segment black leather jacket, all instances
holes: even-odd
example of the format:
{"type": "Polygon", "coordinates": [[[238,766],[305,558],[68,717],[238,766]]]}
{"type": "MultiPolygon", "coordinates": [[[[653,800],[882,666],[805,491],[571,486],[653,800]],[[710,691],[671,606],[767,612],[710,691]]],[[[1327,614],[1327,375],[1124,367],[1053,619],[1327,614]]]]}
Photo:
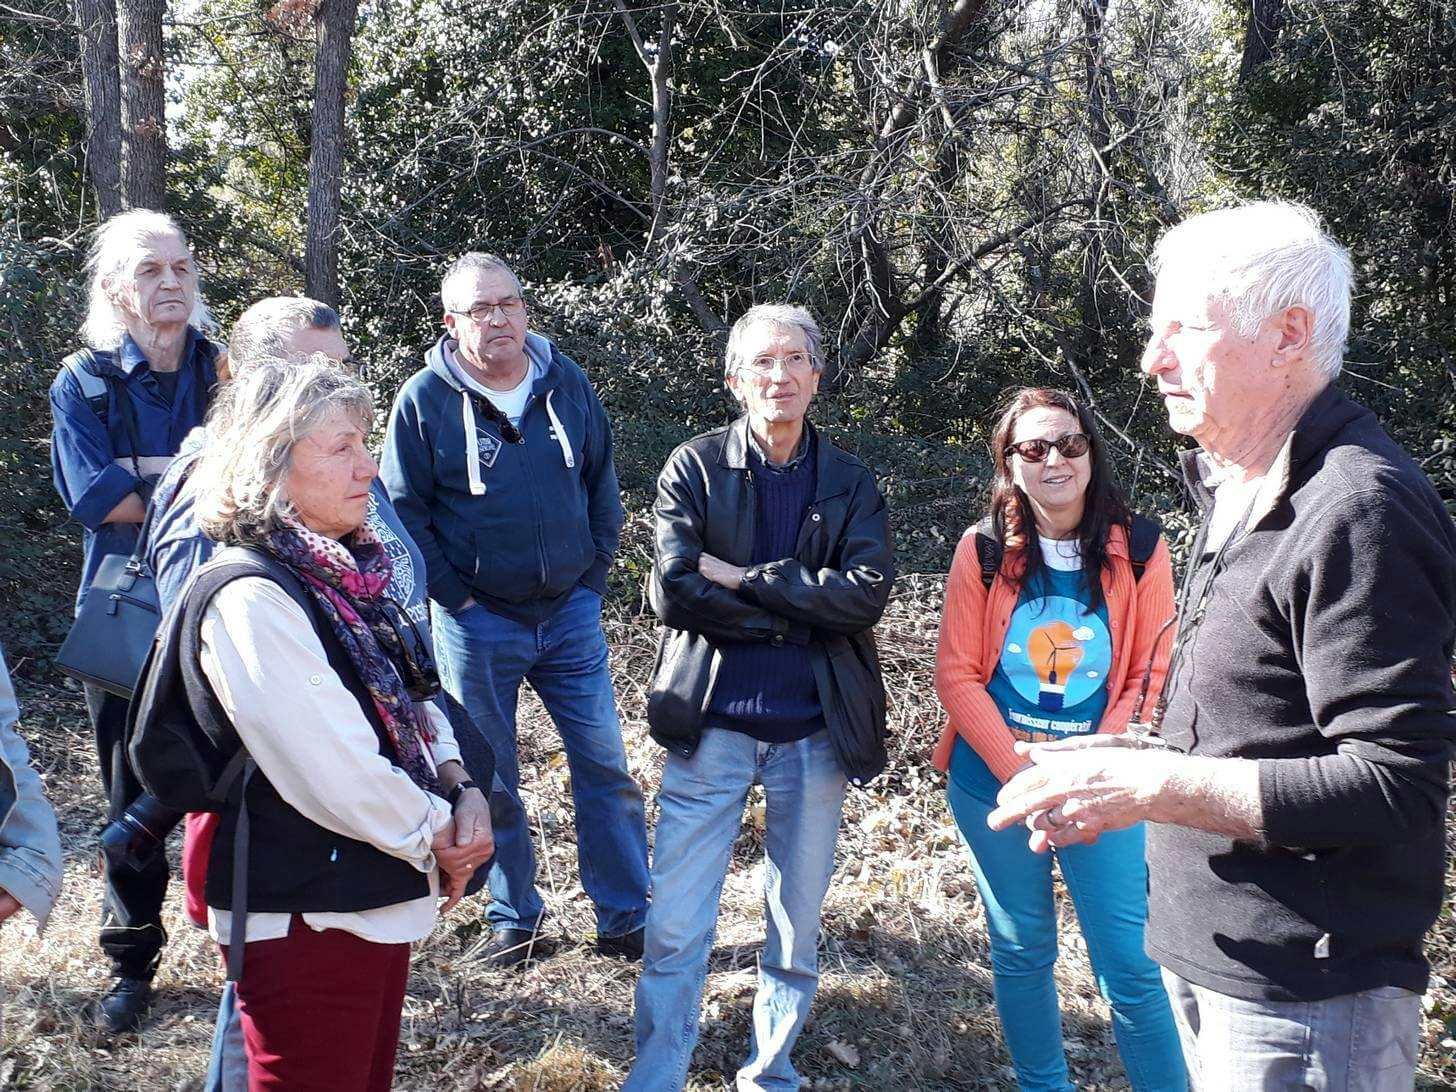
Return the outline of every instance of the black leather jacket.
{"type": "Polygon", "coordinates": [[[890,596],[894,573],[886,505],[867,466],[822,438],[816,443],[817,485],[791,558],[750,567],[737,593],[706,580],[698,571],[699,556],[705,552],[736,565],[750,565],[757,511],[748,460],[747,417],[728,426],[696,437],[673,452],[659,477],[656,506],[656,558],[650,581],[650,603],[664,624],[649,694],[648,719],[652,737],[676,754],[691,755],[697,746],[719,666],[718,645],[735,642],[802,643],[809,647],[824,716],[842,768],[853,783],[863,784],[885,767],[885,696],[872,631],[890,596]]]}

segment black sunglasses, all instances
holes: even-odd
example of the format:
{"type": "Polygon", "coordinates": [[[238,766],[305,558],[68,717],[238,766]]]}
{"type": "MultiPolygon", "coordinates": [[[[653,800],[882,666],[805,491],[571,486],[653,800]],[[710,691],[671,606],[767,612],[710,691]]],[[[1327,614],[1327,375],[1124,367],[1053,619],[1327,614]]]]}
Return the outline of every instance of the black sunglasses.
{"type": "Polygon", "coordinates": [[[521,442],[522,434],[517,426],[511,422],[510,418],[490,399],[473,396],[475,407],[480,414],[497,425],[502,440],[508,444],[516,444],[521,442]]]}
{"type": "Polygon", "coordinates": [[[1054,439],[1031,439],[1008,445],[1004,451],[1004,455],[1019,454],[1024,461],[1031,463],[1043,462],[1053,447],[1065,458],[1076,458],[1087,453],[1091,442],[1087,434],[1077,432],[1065,434],[1054,439]]]}
{"type": "Polygon", "coordinates": [[[380,601],[384,617],[397,637],[398,665],[401,669],[402,679],[409,697],[416,702],[430,701],[439,694],[441,687],[437,670],[429,644],[423,638],[415,622],[395,600],[384,596],[380,601]]]}

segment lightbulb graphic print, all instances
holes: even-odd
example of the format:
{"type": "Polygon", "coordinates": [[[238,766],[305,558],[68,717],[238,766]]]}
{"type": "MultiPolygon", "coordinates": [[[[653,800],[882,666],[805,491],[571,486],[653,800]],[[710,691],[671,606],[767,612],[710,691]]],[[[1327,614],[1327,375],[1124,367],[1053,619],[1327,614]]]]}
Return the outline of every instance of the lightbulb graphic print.
{"type": "Polygon", "coordinates": [[[1102,612],[1087,612],[1085,605],[1072,597],[1050,595],[1017,604],[1003,646],[999,669],[1018,700],[1008,701],[1008,721],[1017,734],[1033,742],[1093,731],[1105,705],[1105,687],[1113,656],[1110,635],[1102,612]]]}

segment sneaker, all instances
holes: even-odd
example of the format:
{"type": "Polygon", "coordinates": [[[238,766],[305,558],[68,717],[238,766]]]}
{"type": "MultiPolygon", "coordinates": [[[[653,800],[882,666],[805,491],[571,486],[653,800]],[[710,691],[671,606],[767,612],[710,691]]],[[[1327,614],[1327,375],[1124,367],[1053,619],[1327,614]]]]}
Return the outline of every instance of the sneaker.
{"type": "Polygon", "coordinates": [[[483,962],[502,970],[514,969],[555,954],[557,947],[556,941],[534,930],[517,928],[502,928],[495,931],[494,940],[482,950],[480,958],[483,962]]]}
{"type": "Polygon", "coordinates": [[[153,998],[150,980],[140,978],[120,977],[98,1004],[98,1022],[114,1033],[125,1033],[137,1031],[150,1010],[153,998]]]}
{"type": "Polygon", "coordinates": [[[627,961],[641,962],[643,958],[645,928],[640,927],[634,931],[616,937],[598,937],[596,944],[597,951],[604,956],[619,958],[627,961]]]}

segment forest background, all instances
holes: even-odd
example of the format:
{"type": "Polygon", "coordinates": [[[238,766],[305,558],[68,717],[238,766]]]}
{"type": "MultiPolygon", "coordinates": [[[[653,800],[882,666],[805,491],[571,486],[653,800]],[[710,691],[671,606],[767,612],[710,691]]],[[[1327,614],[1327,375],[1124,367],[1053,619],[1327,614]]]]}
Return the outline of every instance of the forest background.
{"type": "MultiPolygon", "coordinates": [[[[989,475],[985,435],[1002,394],[1024,383],[1069,387],[1095,406],[1137,508],[1163,519],[1176,548],[1186,546],[1190,518],[1173,471],[1179,444],[1137,368],[1150,292],[1145,258],[1161,230],[1196,211],[1256,196],[1306,201],[1353,252],[1359,282],[1344,387],[1376,411],[1456,507],[1456,6],[1449,0],[1006,0],[831,0],[803,4],[708,0],[276,0],[5,0],[0,9],[0,391],[8,419],[0,440],[0,633],[77,859],[86,859],[97,802],[78,699],[48,662],[68,626],[80,541],[50,485],[46,388],[75,341],[85,297],[84,250],[98,218],[127,206],[165,207],[183,223],[204,272],[203,291],[222,329],[259,295],[303,291],[336,304],[383,409],[439,331],[438,274],[462,250],[493,249],[525,280],[533,323],[585,366],[612,416],[629,523],[608,604],[623,712],[648,791],[656,774],[635,703],[651,660],[652,623],[642,600],[653,477],[672,445],[731,416],[719,356],[725,327],[752,302],[793,299],[821,316],[834,353],[814,417],[876,470],[892,510],[902,579],[881,637],[891,667],[895,763],[880,788],[851,806],[851,825],[890,844],[888,863],[851,838],[840,871],[875,897],[845,909],[839,958],[848,983],[897,969],[985,956],[974,900],[923,756],[937,716],[928,685],[941,580],[960,532],[978,517],[989,475]],[[901,903],[910,886],[941,930],[945,949],[864,916],[864,905],[901,903]]],[[[111,1051],[77,1035],[71,1012],[99,971],[88,951],[90,882],[74,887],[75,950],[21,975],[22,1042],[8,1020],[0,1078],[35,1087],[136,1087],[150,1065],[174,1081],[195,1067],[212,973],[201,947],[165,1049],[111,1051]]],[[[865,1001],[848,986],[843,1032],[828,999],[807,1038],[812,1080],[868,1087],[995,1087],[1005,1074],[984,978],[944,981],[928,969],[890,1025],[905,1041],[875,1057],[849,1010],[865,1001]]],[[[568,982],[547,975],[534,985],[542,1005],[563,990],[612,998],[597,1017],[495,1043],[468,1080],[610,1079],[624,1063],[625,1025],[600,1040],[591,1029],[630,1009],[630,982],[598,981],[584,956],[568,982]]],[[[1087,1020],[1078,1076],[1091,1084],[1122,1079],[1083,962],[1068,981],[1087,1020]]],[[[541,777],[534,815],[544,840],[570,845],[564,777],[548,730],[532,738],[541,777]]],[[[443,999],[411,990],[422,1011],[454,1010],[458,1027],[414,1048],[422,1074],[483,1005],[439,971],[443,999]]],[[[1443,979],[1430,1002],[1423,1078],[1441,1085],[1453,1067],[1443,979]]],[[[711,1028],[695,1079],[711,1083],[745,1027],[728,967],[717,1056],[711,1028]]],[[[568,922],[581,894],[566,853],[558,911],[568,922]]],[[[459,930],[430,959],[450,963],[473,942],[459,930]]],[[[1445,921],[1435,943],[1438,970],[1452,963],[1445,921]]]]}

